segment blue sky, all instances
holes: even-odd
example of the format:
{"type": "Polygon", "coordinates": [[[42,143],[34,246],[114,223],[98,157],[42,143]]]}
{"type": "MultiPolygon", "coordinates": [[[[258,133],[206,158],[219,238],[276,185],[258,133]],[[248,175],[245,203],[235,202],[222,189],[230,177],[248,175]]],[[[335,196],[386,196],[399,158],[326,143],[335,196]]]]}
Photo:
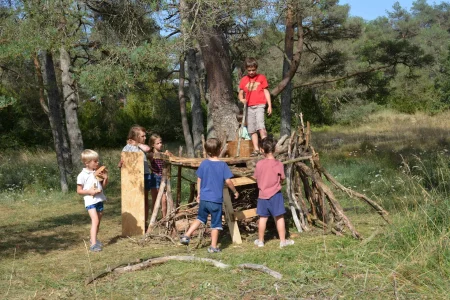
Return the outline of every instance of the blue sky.
{"type": "MultiPolygon", "coordinates": [[[[392,7],[394,3],[398,1],[402,7],[408,10],[410,9],[414,0],[340,0],[338,4],[349,4],[351,8],[350,13],[351,16],[358,16],[363,18],[366,20],[372,20],[380,16],[385,16],[387,15],[386,11],[392,11],[392,7]]],[[[439,3],[443,1],[427,1],[427,3],[432,4],[435,2],[439,3]]]]}

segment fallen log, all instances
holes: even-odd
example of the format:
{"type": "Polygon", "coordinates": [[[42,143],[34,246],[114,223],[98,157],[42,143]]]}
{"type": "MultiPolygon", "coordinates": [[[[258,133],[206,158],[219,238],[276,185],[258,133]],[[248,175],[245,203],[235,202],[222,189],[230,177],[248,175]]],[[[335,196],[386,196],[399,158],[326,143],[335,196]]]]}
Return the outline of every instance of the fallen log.
{"type": "MultiPolygon", "coordinates": [[[[162,264],[169,261],[187,261],[196,263],[201,262],[211,264],[216,267],[222,269],[226,269],[232,267],[231,265],[225,264],[219,261],[207,258],[203,258],[191,256],[166,256],[162,257],[158,257],[149,259],[132,264],[133,263],[121,263],[113,267],[101,272],[96,275],[89,276],[85,281],[86,286],[99,278],[103,277],[107,275],[112,272],[120,274],[141,270],[155,265],[162,264]]],[[[237,266],[238,268],[256,270],[267,274],[277,279],[282,279],[282,274],[262,265],[248,263],[244,263],[237,266]]]]}

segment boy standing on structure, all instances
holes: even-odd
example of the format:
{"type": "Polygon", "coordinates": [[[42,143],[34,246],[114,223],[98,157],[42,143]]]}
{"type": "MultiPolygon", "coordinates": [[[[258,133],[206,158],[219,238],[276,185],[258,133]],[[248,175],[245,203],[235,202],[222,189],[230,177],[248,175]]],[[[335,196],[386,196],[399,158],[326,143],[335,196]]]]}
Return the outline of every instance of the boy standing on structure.
{"type": "Polygon", "coordinates": [[[205,149],[208,155],[208,159],[203,160],[196,172],[198,177],[197,182],[198,195],[197,196],[197,202],[199,202],[198,214],[197,218],[192,224],[186,233],[181,237],[180,242],[185,245],[189,244],[192,233],[202,224],[206,224],[208,215],[211,215],[211,246],[207,249],[209,253],[213,253],[222,251],[217,246],[219,230],[222,230],[222,214],[223,192],[224,181],[233,192],[236,200],[239,195],[230,178],[234,176],[225,162],[218,160],[221,148],[221,142],[215,138],[211,138],[206,141],[205,145],[205,149]]]}
{"type": "Polygon", "coordinates": [[[85,167],[77,177],[77,193],[84,196],[85,207],[91,219],[90,240],[90,251],[97,252],[102,250],[102,244],[97,238],[98,231],[104,208],[103,201],[106,201],[106,197],[103,193],[103,188],[108,184],[108,178],[106,170],[99,174],[103,180],[101,181],[97,178],[95,172],[99,167],[99,157],[98,153],[90,149],[86,149],[81,154],[81,159],[85,166],[85,167]]]}
{"type": "Polygon", "coordinates": [[[265,158],[257,162],[254,173],[254,176],[257,182],[259,193],[257,204],[257,213],[260,217],[258,227],[258,238],[254,243],[259,247],[264,247],[264,235],[268,219],[272,215],[274,217],[280,240],[280,248],[294,244],[294,240],[286,240],[285,237],[286,233],[284,215],[285,212],[283,196],[281,192],[281,184],[285,177],[283,164],[272,155],[275,151],[276,142],[271,137],[267,137],[261,141],[261,149],[265,158]]]}
{"type": "Polygon", "coordinates": [[[271,115],[272,111],[272,107],[270,93],[268,90],[268,83],[265,76],[257,73],[258,64],[255,58],[247,58],[245,61],[245,67],[248,74],[242,78],[239,85],[239,100],[244,103],[247,103],[247,128],[252,140],[254,150],[250,156],[256,156],[260,154],[258,135],[258,131],[262,140],[267,134],[264,121],[264,113],[266,104],[268,105],[267,114],[271,115]]]}

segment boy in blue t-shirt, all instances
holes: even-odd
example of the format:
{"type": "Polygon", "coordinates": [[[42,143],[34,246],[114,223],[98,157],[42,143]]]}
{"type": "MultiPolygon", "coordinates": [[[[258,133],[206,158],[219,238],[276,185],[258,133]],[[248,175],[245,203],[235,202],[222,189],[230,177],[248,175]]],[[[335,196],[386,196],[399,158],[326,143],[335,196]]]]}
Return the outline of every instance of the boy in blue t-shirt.
{"type": "Polygon", "coordinates": [[[230,179],[233,175],[226,163],[217,159],[221,149],[221,142],[215,138],[211,138],[206,141],[205,148],[208,158],[201,163],[196,173],[198,177],[197,182],[197,188],[199,192],[196,199],[199,204],[197,219],[192,224],[186,233],[180,238],[180,242],[185,245],[189,244],[192,233],[202,224],[206,224],[208,215],[211,215],[211,245],[208,249],[209,254],[222,251],[217,246],[219,230],[222,230],[222,214],[223,192],[224,181],[233,192],[236,200],[240,196],[230,179]]]}

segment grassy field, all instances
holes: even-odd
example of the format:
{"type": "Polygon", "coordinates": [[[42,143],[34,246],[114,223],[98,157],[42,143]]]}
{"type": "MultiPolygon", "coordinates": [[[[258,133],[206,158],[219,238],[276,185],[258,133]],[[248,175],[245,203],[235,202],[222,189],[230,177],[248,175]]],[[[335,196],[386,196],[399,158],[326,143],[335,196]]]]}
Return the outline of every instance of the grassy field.
{"type": "MultiPolygon", "coordinates": [[[[228,232],[220,236],[221,254],[208,254],[205,247],[195,248],[163,242],[138,243],[138,238],[121,238],[120,179],[117,164],[119,150],[99,150],[103,163],[109,166],[111,182],[105,192],[108,199],[98,238],[106,245],[101,253],[89,253],[87,247],[90,223],[81,198],[75,192],[75,184],[71,183],[71,194],[58,193],[59,182],[54,154],[47,151],[8,152],[0,154],[0,298],[11,299],[247,299],[267,298],[274,299],[294,298],[299,299],[450,299],[450,255],[450,184],[450,113],[430,117],[423,115],[400,115],[388,111],[369,116],[359,126],[318,128],[314,129],[312,140],[325,168],[343,184],[363,193],[382,204],[391,214],[392,224],[388,225],[372,211],[357,200],[349,199],[344,193],[335,192],[355,226],[365,238],[360,242],[349,235],[342,237],[325,234],[318,228],[306,233],[296,233],[292,223],[288,231],[297,244],[280,250],[274,233],[268,232],[266,248],[256,248],[253,244],[254,234],[246,234],[242,245],[232,245],[228,232]],[[232,266],[228,269],[220,269],[207,264],[173,261],[146,269],[124,274],[110,274],[89,285],[84,284],[86,278],[116,265],[165,255],[186,255],[216,259],[232,266]],[[264,273],[236,268],[241,263],[262,264],[282,274],[283,278],[278,280],[264,273]]],[[[188,197],[188,185],[183,188],[183,200],[188,197]]],[[[186,172],[185,177],[194,178],[192,173],[186,172]]]]}

